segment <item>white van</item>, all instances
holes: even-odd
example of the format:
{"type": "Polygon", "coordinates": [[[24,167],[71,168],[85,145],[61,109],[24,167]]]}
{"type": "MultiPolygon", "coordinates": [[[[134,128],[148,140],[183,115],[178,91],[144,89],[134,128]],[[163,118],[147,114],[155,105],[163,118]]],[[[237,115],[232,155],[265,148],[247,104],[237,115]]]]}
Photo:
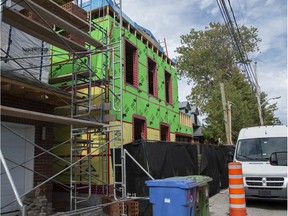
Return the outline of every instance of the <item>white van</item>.
{"type": "Polygon", "coordinates": [[[241,129],[236,146],[234,157],[234,161],[238,161],[242,163],[242,168],[245,192],[246,199],[264,199],[287,200],[287,188],[288,184],[287,173],[287,125],[278,125],[276,126],[264,126],[245,128],[241,129]],[[271,163],[271,154],[275,161],[275,152],[281,154],[285,154],[285,157],[281,156],[284,163],[271,163]]]}

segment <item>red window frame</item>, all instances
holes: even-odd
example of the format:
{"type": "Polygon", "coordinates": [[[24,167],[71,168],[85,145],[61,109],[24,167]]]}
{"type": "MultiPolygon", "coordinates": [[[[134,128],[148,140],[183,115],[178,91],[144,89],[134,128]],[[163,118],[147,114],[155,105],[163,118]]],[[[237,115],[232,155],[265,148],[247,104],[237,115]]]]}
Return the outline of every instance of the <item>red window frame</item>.
{"type": "Polygon", "coordinates": [[[161,121],[159,129],[160,136],[159,136],[161,141],[170,141],[170,125],[166,123],[162,123],[161,121]],[[162,139],[162,129],[163,127],[166,131],[166,140],[162,140],[161,137],[162,139]]]}
{"type": "Polygon", "coordinates": [[[155,62],[152,58],[148,56],[147,59],[147,91],[149,95],[151,95],[152,95],[157,98],[158,98],[158,84],[157,69],[157,65],[156,60],[155,62]],[[150,74],[151,74],[149,70],[150,69],[149,64],[149,63],[153,64],[153,70],[152,74],[153,78],[152,79],[153,89],[153,93],[151,94],[150,90],[150,74]]]}
{"type": "MultiPolygon", "coordinates": [[[[126,39],[125,40],[125,84],[134,86],[136,89],[138,86],[138,51],[137,47],[126,39]],[[127,67],[131,67],[131,62],[129,65],[128,63],[131,59],[128,59],[128,53],[132,52],[132,73],[133,74],[126,74],[128,73],[128,71],[126,70],[131,69],[127,67]],[[133,75],[129,79],[133,78],[130,80],[126,79],[128,78],[128,75],[130,76],[133,75]]],[[[129,57],[131,58],[131,56],[129,57]]],[[[131,73],[131,70],[130,72],[131,73]]]]}
{"type": "Polygon", "coordinates": [[[137,115],[134,114],[132,117],[133,118],[132,123],[132,140],[135,141],[135,123],[136,121],[134,120],[139,120],[144,122],[142,130],[141,137],[143,139],[147,139],[147,122],[145,117],[137,115]]]}
{"type": "Polygon", "coordinates": [[[165,99],[166,103],[172,104],[172,77],[171,73],[170,73],[166,70],[164,70],[164,75],[165,91],[165,99]]]}

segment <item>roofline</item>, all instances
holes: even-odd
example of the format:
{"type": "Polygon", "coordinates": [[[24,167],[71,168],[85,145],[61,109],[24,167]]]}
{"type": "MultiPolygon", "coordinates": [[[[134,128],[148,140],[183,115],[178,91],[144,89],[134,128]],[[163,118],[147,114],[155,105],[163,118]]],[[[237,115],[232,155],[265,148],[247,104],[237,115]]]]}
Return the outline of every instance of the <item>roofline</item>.
{"type": "MultiPolygon", "coordinates": [[[[152,38],[147,34],[143,31],[141,31],[135,28],[129,21],[124,18],[123,19],[123,27],[129,31],[131,33],[138,39],[140,40],[149,48],[161,58],[167,62],[170,66],[176,66],[176,63],[171,60],[164,52],[161,52],[160,48],[152,38]]],[[[113,12],[117,12],[116,13],[118,12],[114,10],[112,6],[108,5],[103,7],[97,8],[91,11],[93,19],[95,19],[103,17],[107,15],[107,14],[111,16],[113,19],[113,12]],[[104,13],[99,13],[100,11],[104,11],[104,13]]]]}

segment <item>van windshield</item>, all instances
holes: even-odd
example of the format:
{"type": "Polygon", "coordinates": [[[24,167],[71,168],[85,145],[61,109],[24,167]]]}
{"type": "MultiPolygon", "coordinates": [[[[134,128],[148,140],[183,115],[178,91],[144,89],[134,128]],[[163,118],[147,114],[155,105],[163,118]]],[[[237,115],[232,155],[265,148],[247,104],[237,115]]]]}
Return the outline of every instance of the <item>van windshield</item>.
{"type": "Polygon", "coordinates": [[[239,140],[238,143],[236,153],[236,159],[240,161],[265,161],[269,160],[270,155],[274,152],[287,152],[287,137],[273,137],[271,138],[258,138],[239,140]]]}

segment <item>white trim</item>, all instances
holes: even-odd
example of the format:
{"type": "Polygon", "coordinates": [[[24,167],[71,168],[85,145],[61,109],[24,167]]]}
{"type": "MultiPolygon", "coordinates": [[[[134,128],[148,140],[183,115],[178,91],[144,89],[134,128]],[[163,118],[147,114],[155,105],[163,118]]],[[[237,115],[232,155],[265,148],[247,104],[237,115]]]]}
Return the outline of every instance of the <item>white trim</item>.
{"type": "Polygon", "coordinates": [[[229,197],[232,198],[245,198],[245,194],[230,194],[229,197]]]}
{"type": "Polygon", "coordinates": [[[230,208],[241,209],[246,208],[246,204],[230,204],[230,208]]]}
{"type": "Polygon", "coordinates": [[[229,187],[230,188],[232,189],[237,188],[244,188],[244,185],[242,184],[230,184],[229,187]]]}
{"type": "Polygon", "coordinates": [[[243,179],[243,175],[229,175],[228,178],[231,179],[243,179]]]}
{"type": "Polygon", "coordinates": [[[241,164],[237,165],[230,165],[229,163],[228,167],[229,171],[231,169],[242,169],[242,165],[241,164]]]}

